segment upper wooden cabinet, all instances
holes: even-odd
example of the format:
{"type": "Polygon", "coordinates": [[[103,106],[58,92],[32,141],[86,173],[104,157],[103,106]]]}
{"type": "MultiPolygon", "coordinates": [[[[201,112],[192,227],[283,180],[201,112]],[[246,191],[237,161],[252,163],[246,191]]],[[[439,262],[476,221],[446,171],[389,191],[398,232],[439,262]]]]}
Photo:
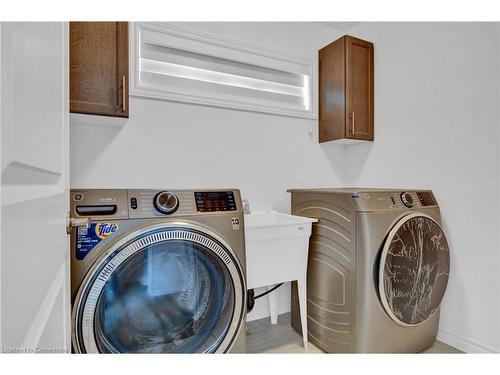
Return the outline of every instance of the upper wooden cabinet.
{"type": "Polygon", "coordinates": [[[129,86],[128,22],[70,22],[70,112],[110,116],[129,117],[129,99],[128,90],[129,86]]]}
{"type": "Polygon", "coordinates": [[[319,142],[336,141],[347,143],[358,140],[372,141],[374,136],[374,128],[373,124],[374,110],[373,43],[346,35],[323,48],[319,52],[319,142]]]}

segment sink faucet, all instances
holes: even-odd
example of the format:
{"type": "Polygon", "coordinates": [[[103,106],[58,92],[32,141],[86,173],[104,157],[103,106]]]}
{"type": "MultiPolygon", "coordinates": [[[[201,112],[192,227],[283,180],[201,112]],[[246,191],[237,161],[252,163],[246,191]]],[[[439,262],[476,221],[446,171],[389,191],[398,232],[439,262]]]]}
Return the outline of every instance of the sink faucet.
{"type": "Polygon", "coordinates": [[[251,213],[250,209],[250,205],[248,199],[244,199],[242,200],[243,206],[244,214],[249,214],[251,213]]]}

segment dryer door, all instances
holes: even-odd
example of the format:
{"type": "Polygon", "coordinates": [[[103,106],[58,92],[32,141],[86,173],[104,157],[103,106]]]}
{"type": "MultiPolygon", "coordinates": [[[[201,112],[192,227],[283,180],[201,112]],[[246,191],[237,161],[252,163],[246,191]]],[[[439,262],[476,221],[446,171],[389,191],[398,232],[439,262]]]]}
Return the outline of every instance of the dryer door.
{"type": "Polygon", "coordinates": [[[73,338],[74,347],[78,352],[97,353],[191,353],[224,352],[231,347],[234,338],[240,328],[244,310],[245,288],[242,270],[228,245],[214,233],[186,224],[163,224],[136,232],[117,242],[100,259],[86,277],[78,293],[73,310],[74,327],[73,338]]]}
{"type": "Polygon", "coordinates": [[[404,326],[415,326],[423,323],[432,317],[439,307],[446,289],[449,275],[450,264],[449,249],[447,241],[442,229],[438,223],[428,215],[416,213],[403,217],[392,229],[389,233],[382,251],[379,272],[379,292],[382,303],[386,311],[393,320],[404,326]]]}

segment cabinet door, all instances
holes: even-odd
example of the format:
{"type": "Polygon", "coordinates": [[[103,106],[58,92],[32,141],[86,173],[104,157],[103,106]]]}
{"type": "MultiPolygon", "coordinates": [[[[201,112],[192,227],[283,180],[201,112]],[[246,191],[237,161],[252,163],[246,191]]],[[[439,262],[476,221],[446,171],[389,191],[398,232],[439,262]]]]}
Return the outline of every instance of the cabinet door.
{"type": "Polygon", "coordinates": [[[346,132],[347,138],[362,140],[373,140],[373,47],[372,43],[352,37],[346,36],[346,132]]]}
{"type": "Polygon", "coordinates": [[[345,113],[346,115],[345,98],[345,37],[342,37],[319,51],[319,142],[324,142],[346,138],[345,113]]]}
{"type": "Polygon", "coordinates": [[[70,22],[70,112],[123,117],[128,117],[128,36],[128,22],[70,22]]]}

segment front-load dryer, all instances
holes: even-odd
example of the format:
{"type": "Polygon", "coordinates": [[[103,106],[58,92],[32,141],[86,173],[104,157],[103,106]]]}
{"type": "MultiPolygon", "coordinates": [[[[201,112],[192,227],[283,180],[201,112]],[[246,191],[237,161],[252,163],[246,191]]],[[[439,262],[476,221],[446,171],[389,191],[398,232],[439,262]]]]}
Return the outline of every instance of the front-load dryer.
{"type": "Polygon", "coordinates": [[[212,353],[245,352],[246,289],[243,214],[239,190],[104,190],[72,189],[71,196],[69,227],[71,239],[72,350],[78,353],[212,353]]]}
{"type": "MultiPolygon", "coordinates": [[[[439,319],[439,307],[446,289],[449,275],[450,259],[448,243],[442,228],[439,207],[431,191],[418,190],[364,189],[302,189],[292,190],[292,214],[317,218],[318,222],[314,224],[310,241],[307,288],[308,304],[307,308],[309,340],[325,351],[330,353],[361,352],[420,352],[433,344],[437,334],[439,319]]],[[[292,292],[292,325],[300,331],[296,294],[292,292]]]]}

